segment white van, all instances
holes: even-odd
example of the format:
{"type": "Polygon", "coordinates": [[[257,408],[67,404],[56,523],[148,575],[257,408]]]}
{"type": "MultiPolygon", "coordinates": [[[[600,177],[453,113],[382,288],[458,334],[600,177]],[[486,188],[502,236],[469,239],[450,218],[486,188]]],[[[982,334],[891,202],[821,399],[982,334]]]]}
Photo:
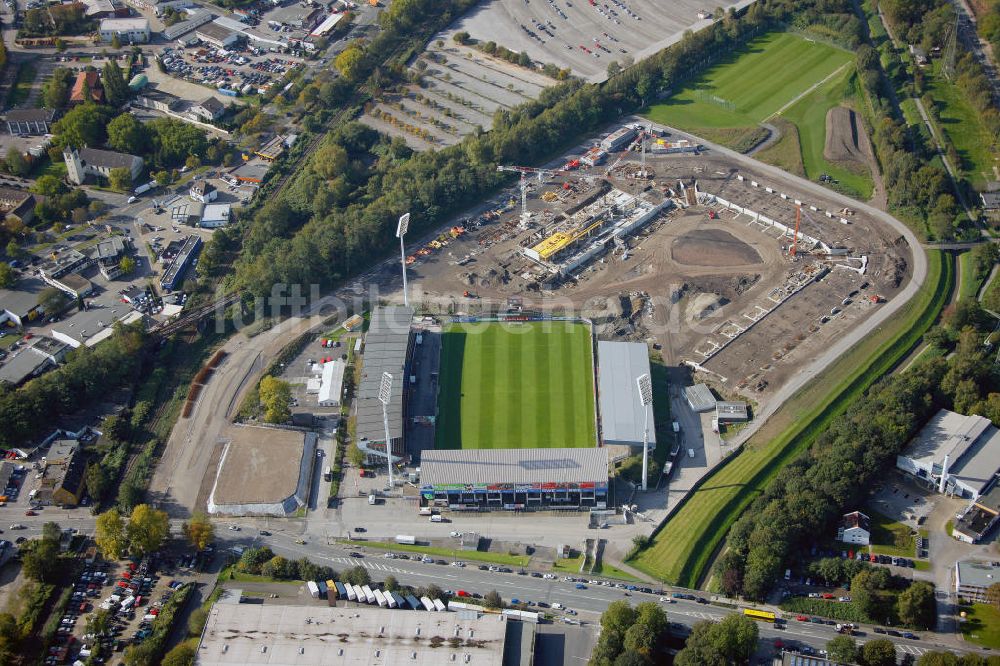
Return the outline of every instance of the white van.
{"type": "Polygon", "coordinates": [[[424,516],[429,516],[433,515],[433,510],[429,507],[424,507],[419,510],[419,515],[424,516]]]}
{"type": "Polygon", "coordinates": [[[377,501],[376,495],[372,494],[371,493],[368,497],[368,504],[371,505],[375,505],[377,501]]]}
{"type": "Polygon", "coordinates": [[[444,520],[442,516],[440,515],[435,514],[435,515],[430,516],[429,521],[433,523],[442,523],[444,520]]]}
{"type": "Polygon", "coordinates": [[[688,450],[688,454],[689,458],[694,458],[695,456],[695,454],[694,449],[689,448],[688,450]]]}

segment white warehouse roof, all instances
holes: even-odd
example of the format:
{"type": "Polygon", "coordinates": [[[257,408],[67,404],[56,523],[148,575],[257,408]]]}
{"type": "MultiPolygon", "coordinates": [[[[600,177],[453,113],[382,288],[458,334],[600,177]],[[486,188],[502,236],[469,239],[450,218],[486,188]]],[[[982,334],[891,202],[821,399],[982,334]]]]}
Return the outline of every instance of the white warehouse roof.
{"type": "Polygon", "coordinates": [[[647,346],[641,343],[598,341],[598,381],[602,436],[605,444],[621,444],[641,447],[648,416],[648,441],[655,447],[656,439],[653,406],[641,406],[637,380],[638,376],[651,373],[647,346]]]}
{"type": "Polygon", "coordinates": [[[198,647],[196,661],[201,666],[245,665],[276,666],[359,666],[404,664],[416,666],[438,666],[442,664],[477,666],[502,666],[508,621],[503,615],[484,615],[470,618],[464,613],[435,613],[363,607],[344,608],[315,605],[295,606],[272,604],[234,604],[216,603],[211,610],[198,647]]]}

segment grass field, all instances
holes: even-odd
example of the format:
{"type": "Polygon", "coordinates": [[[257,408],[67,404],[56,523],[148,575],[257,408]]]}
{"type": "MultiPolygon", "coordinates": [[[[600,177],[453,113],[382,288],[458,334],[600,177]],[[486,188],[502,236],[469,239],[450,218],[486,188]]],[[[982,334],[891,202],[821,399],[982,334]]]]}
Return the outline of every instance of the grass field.
{"type": "Polygon", "coordinates": [[[936,72],[925,75],[929,94],[935,100],[936,122],[938,127],[946,136],[948,141],[953,144],[961,159],[961,164],[957,166],[976,188],[982,188],[988,180],[992,180],[992,166],[996,163],[995,156],[989,148],[993,143],[978,114],[955,84],[946,80],[936,72]]]}
{"type": "Polygon", "coordinates": [[[872,551],[878,554],[911,558],[915,557],[915,542],[911,528],[904,524],[893,520],[874,510],[866,509],[865,511],[871,520],[871,541],[872,551]]]}
{"type": "Polygon", "coordinates": [[[588,325],[568,322],[534,322],[519,324],[482,323],[450,325],[445,331],[441,355],[436,448],[542,448],[595,446],[596,438],[591,334],[588,325]]]}
{"type": "Polygon", "coordinates": [[[873,184],[867,168],[862,165],[853,170],[827,161],[823,155],[826,138],[826,118],[828,110],[839,105],[841,101],[854,97],[854,66],[846,68],[797,102],[781,115],[796,126],[805,176],[812,180],[817,180],[821,174],[826,173],[839,181],[837,188],[847,194],[866,200],[872,196],[873,184]]]}
{"type": "Polygon", "coordinates": [[[975,299],[982,285],[983,280],[976,275],[975,264],[971,251],[965,251],[959,254],[960,274],[959,300],[975,299]]]}
{"type": "Polygon", "coordinates": [[[652,545],[635,556],[629,563],[657,578],[686,587],[697,587],[730,527],[754,498],[782,467],[807,449],[814,439],[868,387],[908,353],[934,321],[947,301],[954,284],[954,265],[950,255],[931,250],[928,254],[928,275],[924,288],[891,319],[853,348],[783,405],[746,444],[743,451],[712,472],[684,501],[665,524],[654,533],[652,545]]]}
{"type": "Polygon", "coordinates": [[[974,604],[970,606],[962,606],[961,610],[966,612],[966,618],[964,622],[960,622],[959,626],[964,638],[971,642],[985,647],[1000,648],[1000,611],[987,604],[974,604]]]}

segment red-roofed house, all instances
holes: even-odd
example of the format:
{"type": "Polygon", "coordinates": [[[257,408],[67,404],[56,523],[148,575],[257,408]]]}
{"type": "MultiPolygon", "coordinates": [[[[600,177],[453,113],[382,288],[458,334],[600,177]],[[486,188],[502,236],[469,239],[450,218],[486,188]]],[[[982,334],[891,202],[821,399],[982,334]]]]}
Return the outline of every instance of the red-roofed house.
{"type": "Polygon", "coordinates": [[[870,545],[870,519],[866,514],[857,511],[843,515],[841,525],[838,529],[837,540],[846,543],[865,545],[870,545]]]}
{"type": "Polygon", "coordinates": [[[84,102],[84,86],[89,87],[92,101],[99,103],[103,101],[103,89],[98,72],[94,71],[86,71],[78,73],[69,99],[71,104],[79,104],[84,102]]]}

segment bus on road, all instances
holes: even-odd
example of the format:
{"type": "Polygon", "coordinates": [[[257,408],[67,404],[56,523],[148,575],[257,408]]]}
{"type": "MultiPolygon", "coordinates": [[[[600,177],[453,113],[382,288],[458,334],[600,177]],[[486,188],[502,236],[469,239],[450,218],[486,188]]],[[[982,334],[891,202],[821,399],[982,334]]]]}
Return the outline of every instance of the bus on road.
{"type": "Polygon", "coordinates": [[[774,612],[758,610],[756,609],[745,608],[742,613],[747,617],[757,620],[774,623],[776,620],[776,616],[774,612]]]}

